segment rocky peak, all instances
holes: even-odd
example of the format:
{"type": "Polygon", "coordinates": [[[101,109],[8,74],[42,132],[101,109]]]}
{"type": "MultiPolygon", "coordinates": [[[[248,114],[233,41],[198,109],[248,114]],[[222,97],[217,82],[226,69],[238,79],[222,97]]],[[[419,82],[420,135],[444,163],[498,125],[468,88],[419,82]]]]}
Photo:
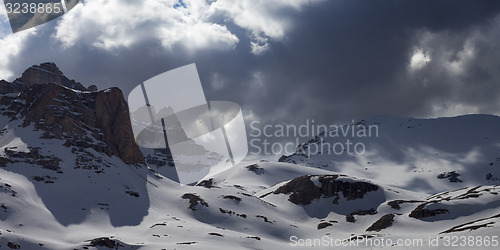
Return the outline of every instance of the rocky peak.
{"type": "Polygon", "coordinates": [[[0,79],[0,93],[14,93],[19,92],[22,88],[23,87],[22,84],[16,83],[11,83],[6,81],[2,79],[1,81],[0,79]]]}
{"type": "Polygon", "coordinates": [[[25,87],[30,87],[34,85],[50,83],[54,83],[58,85],[64,86],[75,90],[84,91],[97,91],[95,84],[87,88],[77,81],[68,79],[57,66],[54,62],[46,62],[39,65],[34,65],[29,68],[23,72],[22,76],[16,79],[11,83],[4,80],[0,81],[0,93],[16,93],[21,91],[25,87]]]}

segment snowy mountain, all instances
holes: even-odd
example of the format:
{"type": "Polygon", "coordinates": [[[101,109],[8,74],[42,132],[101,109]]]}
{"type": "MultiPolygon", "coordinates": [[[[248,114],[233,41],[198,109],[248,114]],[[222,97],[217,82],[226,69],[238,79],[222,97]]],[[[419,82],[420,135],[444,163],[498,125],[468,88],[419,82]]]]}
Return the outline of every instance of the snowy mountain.
{"type": "Polygon", "coordinates": [[[134,141],[127,105],[120,90],[115,88],[98,91],[68,79],[52,62],[29,68],[22,77],[12,83],[0,82],[0,194],[0,248],[25,249],[269,249],[313,246],[320,249],[343,248],[368,249],[376,248],[427,249],[437,242],[441,247],[465,242],[467,248],[476,248],[480,244],[493,248],[498,245],[500,206],[500,134],[495,132],[500,126],[500,116],[474,115],[450,118],[420,119],[379,116],[355,124],[333,127],[300,146],[295,154],[281,157],[280,162],[256,162],[239,165],[193,186],[178,185],[170,154],[164,150],[139,148],[134,141]],[[345,145],[347,140],[363,154],[350,154],[348,149],[338,150],[338,143],[345,145]],[[401,246],[409,241],[413,241],[411,246],[401,246]],[[322,147],[327,151],[314,150],[322,147]]]}
{"type": "Polygon", "coordinates": [[[301,145],[297,153],[290,156],[281,157],[280,161],[300,164],[313,167],[322,168],[350,175],[369,179],[375,182],[382,183],[409,190],[423,192],[428,194],[456,189],[481,185],[500,185],[500,134],[498,130],[500,126],[500,118],[492,115],[466,115],[458,117],[430,119],[400,118],[384,116],[377,116],[357,123],[336,127],[301,145]],[[354,148],[357,144],[362,154],[356,154],[354,148]],[[347,140],[351,145],[351,153],[348,153],[347,140]],[[332,148],[328,154],[328,144],[332,148]],[[341,148],[345,150],[338,154],[341,148]]]}

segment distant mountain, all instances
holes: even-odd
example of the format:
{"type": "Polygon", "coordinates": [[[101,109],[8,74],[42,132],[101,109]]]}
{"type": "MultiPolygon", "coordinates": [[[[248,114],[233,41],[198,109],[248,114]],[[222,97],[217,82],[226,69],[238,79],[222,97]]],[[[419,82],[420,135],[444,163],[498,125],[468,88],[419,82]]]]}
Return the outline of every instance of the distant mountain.
{"type": "Polygon", "coordinates": [[[500,185],[500,117],[491,115],[466,115],[457,117],[430,119],[400,118],[385,116],[377,116],[357,123],[337,127],[301,145],[295,154],[282,157],[280,161],[326,169],[368,179],[406,189],[430,194],[455,189],[480,185],[500,185]],[[351,154],[347,153],[347,141],[352,144],[350,148],[351,154]],[[363,154],[356,154],[355,149],[356,145],[363,154]],[[329,153],[327,146],[331,146],[329,153]],[[346,151],[340,152],[342,148],[346,151]]]}
{"type": "MultiPolygon", "coordinates": [[[[410,248],[402,245],[411,240],[413,249],[426,249],[437,242],[441,248],[455,239],[474,237],[467,247],[477,249],[479,244],[494,246],[499,240],[500,146],[500,116],[472,115],[452,118],[420,119],[379,116],[356,123],[333,127],[301,145],[295,154],[281,157],[280,162],[256,162],[241,164],[189,187],[172,181],[177,177],[172,157],[166,149],[148,149],[138,147],[134,138],[127,103],[118,87],[98,91],[66,78],[52,62],[30,68],[12,83],[0,81],[0,248],[19,249],[286,249],[294,247],[309,246],[320,249],[345,248],[365,249],[382,248],[410,248]],[[347,139],[351,147],[333,152],[313,150],[320,148],[347,146],[347,139]],[[350,154],[356,148],[362,154],[350,154]]],[[[167,123],[167,129],[179,130],[179,124],[174,119],[167,123]]],[[[186,136],[179,131],[179,140],[186,136]]],[[[149,140],[146,133],[141,139],[149,140]]]]}

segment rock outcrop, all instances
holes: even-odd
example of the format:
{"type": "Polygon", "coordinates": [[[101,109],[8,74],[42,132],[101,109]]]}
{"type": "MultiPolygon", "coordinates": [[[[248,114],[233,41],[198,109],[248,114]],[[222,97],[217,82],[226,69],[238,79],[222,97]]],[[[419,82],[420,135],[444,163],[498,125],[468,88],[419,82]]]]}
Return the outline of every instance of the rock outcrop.
{"type": "Polygon", "coordinates": [[[449,213],[450,212],[446,209],[429,209],[425,207],[427,206],[425,205],[434,203],[436,202],[431,202],[429,203],[425,203],[418,206],[409,214],[409,217],[419,219],[436,216],[436,215],[449,213]]]}
{"type": "Polygon", "coordinates": [[[196,211],[198,209],[195,207],[199,204],[200,204],[206,207],[209,207],[208,203],[204,201],[201,197],[195,194],[191,193],[186,193],[181,197],[184,199],[188,199],[190,204],[189,207],[192,211],[196,211]]]}
{"type": "Polygon", "coordinates": [[[336,180],[340,175],[326,175],[316,176],[306,175],[292,180],[275,190],[273,194],[290,194],[289,201],[295,204],[307,205],[311,203],[312,200],[321,198],[322,197],[339,197],[340,192],[349,202],[351,200],[363,198],[366,193],[369,192],[378,190],[378,186],[367,182],[357,181],[336,180]],[[319,185],[311,180],[312,176],[316,178],[319,185]]]}
{"type": "Polygon", "coordinates": [[[371,225],[366,231],[376,231],[378,232],[382,230],[392,226],[394,219],[395,215],[393,214],[387,214],[383,216],[378,220],[371,225]]]}

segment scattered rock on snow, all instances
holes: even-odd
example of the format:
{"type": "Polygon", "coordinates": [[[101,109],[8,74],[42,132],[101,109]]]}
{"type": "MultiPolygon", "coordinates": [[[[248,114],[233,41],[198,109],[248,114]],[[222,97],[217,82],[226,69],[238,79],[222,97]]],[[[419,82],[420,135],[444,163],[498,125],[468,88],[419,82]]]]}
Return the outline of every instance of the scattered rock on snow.
{"type": "Polygon", "coordinates": [[[189,193],[187,193],[182,196],[183,199],[188,199],[190,204],[189,207],[190,209],[194,211],[197,210],[196,207],[199,203],[200,204],[206,207],[210,206],[202,199],[202,198],[195,194],[189,193]]]}

